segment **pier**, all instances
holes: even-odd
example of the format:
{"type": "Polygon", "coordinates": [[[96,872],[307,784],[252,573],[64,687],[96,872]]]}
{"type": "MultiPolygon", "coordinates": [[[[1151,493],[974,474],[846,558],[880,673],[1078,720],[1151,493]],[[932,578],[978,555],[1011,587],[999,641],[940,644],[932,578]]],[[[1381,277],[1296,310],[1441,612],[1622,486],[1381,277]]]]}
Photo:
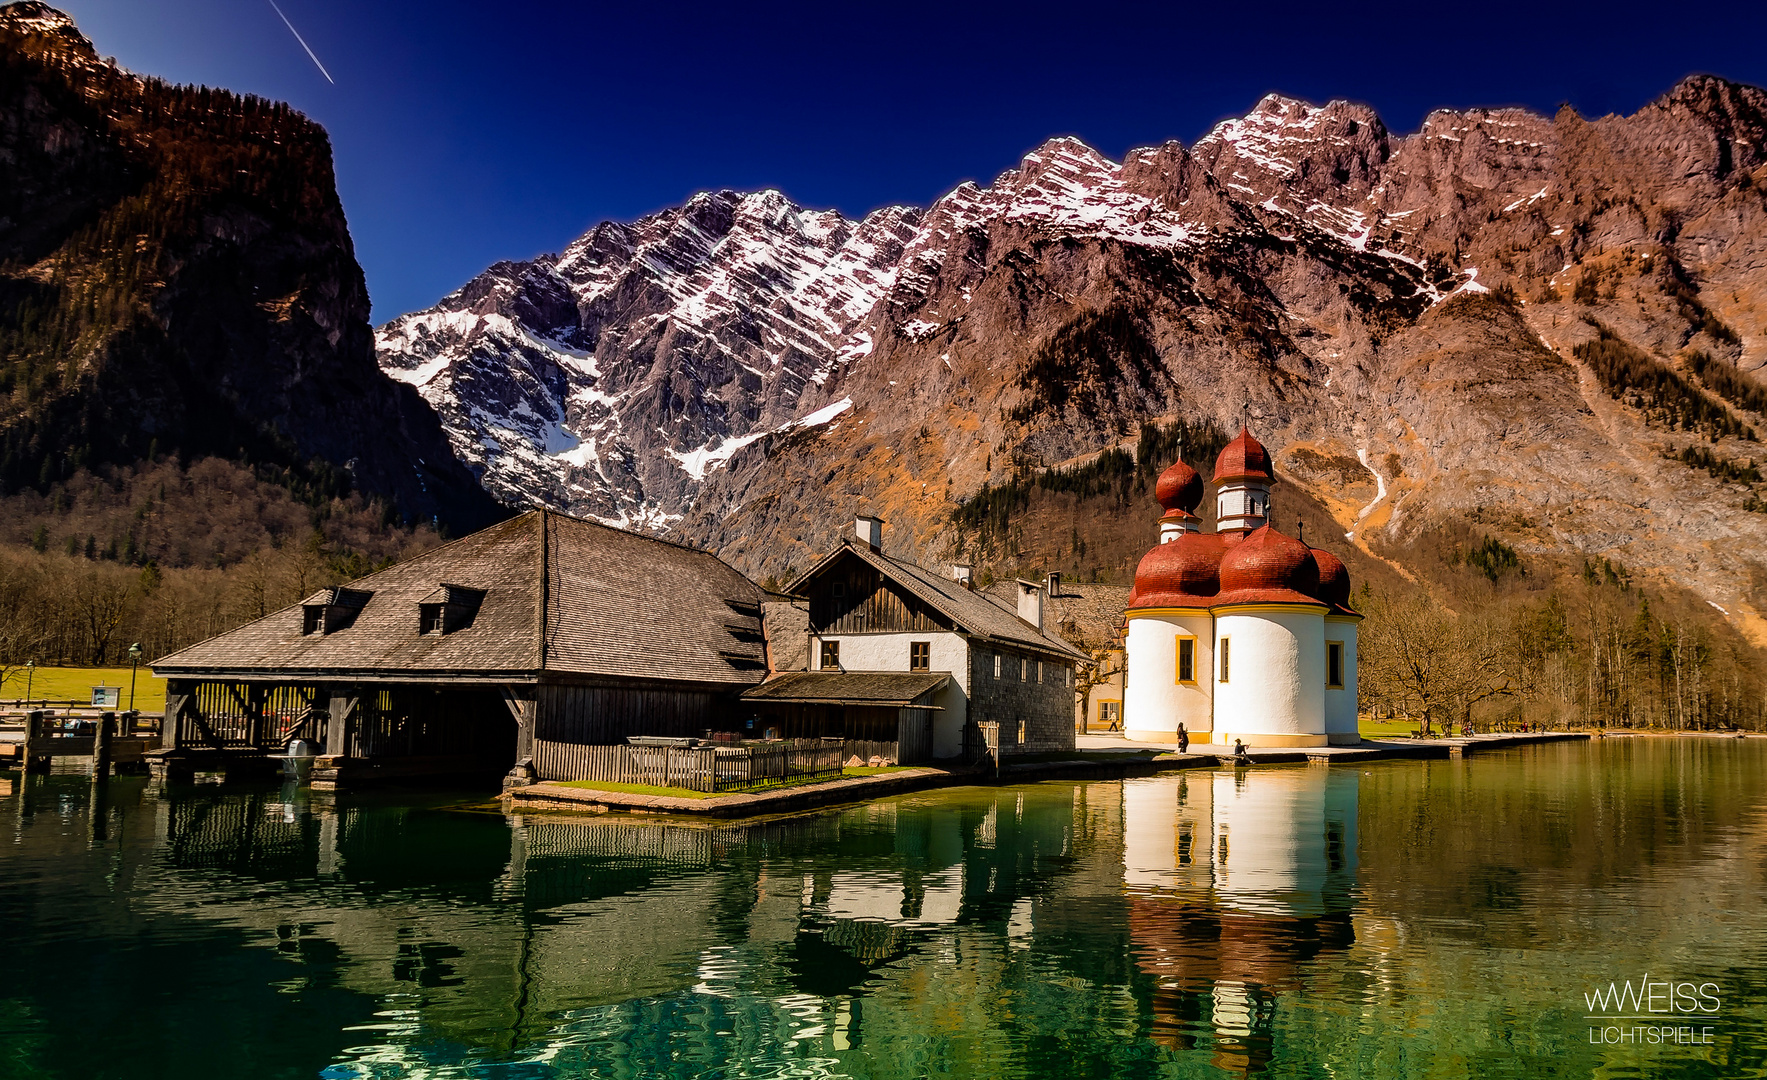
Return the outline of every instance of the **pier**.
{"type": "Polygon", "coordinates": [[[113,768],[118,773],[146,772],[149,755],[159,747],[159,731],[153,717],[143,718],[138,712],[75,708],[58,709],[34,709],[0,718],[0,760],[19,765],[26,774],[48,773],[55,759],[83,759],[95,777],[108,776],[113,768]]]}

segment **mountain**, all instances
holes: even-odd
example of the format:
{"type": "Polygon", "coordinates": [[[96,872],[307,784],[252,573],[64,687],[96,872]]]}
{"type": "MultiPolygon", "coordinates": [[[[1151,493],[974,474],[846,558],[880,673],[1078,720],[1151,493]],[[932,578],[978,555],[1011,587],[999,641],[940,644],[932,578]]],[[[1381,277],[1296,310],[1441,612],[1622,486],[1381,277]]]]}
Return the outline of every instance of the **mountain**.
{"type": "Polygon", "coordinates": [[[376,331],[382,370],[416,387],[441,415],[460,456],[480,470],[487,490],[514,506],[536,501],[623,524],[662,527],[680,518],[709,472],[765,433],[791,423],[814,426],[800,402],[827,383],[840,360],[863,353],[865,338],[851,332],[895,285],[905,247],[917,234],[921,214],[908,208],[885,208],[858,222],[796,207],[775,191],[746,195],[726,191],[697,195],[686,204],[627,225],[604,222],[556,255],[524,263],[500,262],[431,309],[397,318],[376,331]]]}
{"type": "Polygon", "coordinates": [[[631,225],[601,224],[558,256],[495,266],[437,305],[379,328],[379,362],[437,407],[457,450],[505,502],[540,501],[617,521],[669,528],[758,573],[805,567],[859,506],[891,519],[890,546],[930,559],[958,554],[1007,564],[1031,556],[1006,535],[967,531],[953,510],[1017,477],[1082,466],[1158,419],[1235,429],[1243,416],[1274,451],[1291,498],[1321,509],[1371,565],[1438,531],[1474,526],[1529,553],[1607,559],[1704,599],[1759,645],[1766,645],[1767,519],[1759,469],[1767,403],[1767,93],[1698,76],[1627,117],[1541,116],[1515,109],[1433,112],[1414,135],[1394,135],[1371,110],[1341,101],[1319,106],[1272,95],[1187,148],[1173,141],[1111,161],[1073,138],[1052,139],[987,187],[965,183],[923,211],[891,206],[856,222],[794,206],[776,192],[707,194],[631,225]]]}
{"type": "Polygon", "coordinates": [[[218,456],[247,464],[315,504],[352,490],[379,497],[406,518],[470,529],[504,514],[454,456],[434,414],[410,388],[385,377],[375,363],[367,293],[336,191],[329,140],[320,127],[281,103],[135,76],[101,58],[68,16],[33,0],[0,6],[0,391],[0,495],[28,487],[44,490],[86,468],[125,466],[165,454],[218,456]]]}

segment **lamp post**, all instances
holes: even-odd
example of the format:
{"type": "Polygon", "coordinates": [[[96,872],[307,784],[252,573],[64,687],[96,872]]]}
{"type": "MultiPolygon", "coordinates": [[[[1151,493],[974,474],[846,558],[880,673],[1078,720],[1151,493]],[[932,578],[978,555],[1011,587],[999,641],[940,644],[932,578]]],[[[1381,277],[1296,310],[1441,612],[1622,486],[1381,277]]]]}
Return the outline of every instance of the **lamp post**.
{"type": "Polygon", "coordinates": [[[32,688],[34,681],[35,660],[27,660],[27,693],[25,701],[25,706],[28,711],[32,695],[32,688]]]}
{"type": "Polygon", "coordinates": [[[132,662],[132,668],[129,709],[132,713],[135,708],[135,699],[136,677],[140,661],[143,655],[142,646],[138,643],[132,643],[126,653],[132,662]]]}

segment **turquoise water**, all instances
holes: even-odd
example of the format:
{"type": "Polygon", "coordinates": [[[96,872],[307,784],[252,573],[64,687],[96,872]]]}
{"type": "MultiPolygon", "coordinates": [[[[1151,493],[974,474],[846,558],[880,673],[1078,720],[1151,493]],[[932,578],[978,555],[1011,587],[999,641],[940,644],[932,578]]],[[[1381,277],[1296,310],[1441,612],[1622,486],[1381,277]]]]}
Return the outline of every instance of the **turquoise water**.
{"type": "Polygon", "coordinates": [[[1249,1076],[1311,1077],[1762,1076],[1767,1064],[1767,740],[1618,739],[1511,751],[1459,761],[1197,772],[1146,780],[955,789],[748,827],[700,827],[640,818],[509,815],[464,797],[318,796],[292,789],[114,781],[98,803],[81,777],[12,778],[0,810],[0,1077],[890,1077],[1249,1076]],[[1669,986],[1617,1010],[1589,995],[1626,982],[1669,986]]]}

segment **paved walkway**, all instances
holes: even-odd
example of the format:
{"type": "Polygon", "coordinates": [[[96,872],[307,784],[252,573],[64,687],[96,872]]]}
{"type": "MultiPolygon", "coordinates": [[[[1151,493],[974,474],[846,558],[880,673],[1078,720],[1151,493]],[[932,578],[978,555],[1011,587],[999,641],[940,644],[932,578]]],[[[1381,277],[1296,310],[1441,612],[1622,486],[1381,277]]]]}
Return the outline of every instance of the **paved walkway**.
{"type": "MultiPolygon", "coordinates": [[[[1327,762],[1412,757],[1440,758],[1537,743],[1589,739],[1590,734],[1581,732],[1542,732],[1538,733],[1492,733],[1465,737],[1417,738],[1366,740],[1355,746],[1288,747],[1247,747],[1246,755],[1252,763],[1270,764],[1310,760],[1327,762]]],[[[1089,734],[1076,737],[1076,748],[1090,752],[1120,752],[1126,754],[1144,754],[1150,751],[1178,754],[1178,743],[1133,742],[1120,736],[1089,734]]],[[[1188,749],[1188,756],[1233,757],[1233,747],[1192,742],[1188,749]]]]}

